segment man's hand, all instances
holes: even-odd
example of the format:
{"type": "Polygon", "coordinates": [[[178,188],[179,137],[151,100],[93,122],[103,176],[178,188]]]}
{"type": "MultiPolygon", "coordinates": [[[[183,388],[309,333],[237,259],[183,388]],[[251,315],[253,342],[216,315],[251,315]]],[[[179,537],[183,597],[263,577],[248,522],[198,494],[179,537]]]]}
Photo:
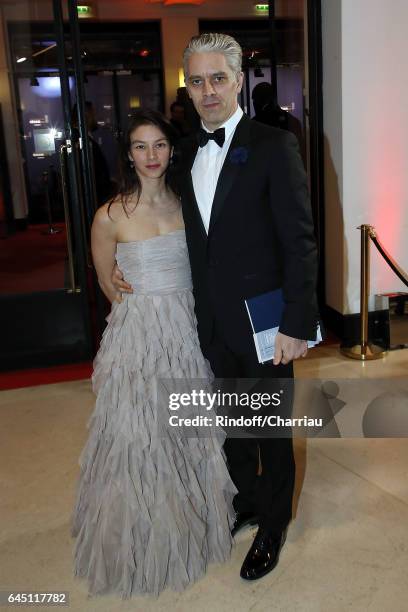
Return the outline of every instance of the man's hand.
{"type": "Polygon", "coordinates": [[[116,263],[112,271],[111,281],[116,291],[115,301],[121,302],[122,298],[121,293],[133,293],[133,290],[130,284],[124,281],[123,274],[116,263]]]}
{"type": "Polygon", "coordinates": [[[274,365],[282,364],[285,365],[291,361],[299,358],[300,357],[305,357],[308,349],[306,340],[297,339],[278,332],[275,339],[275,350],[273,362],[274,365]]]}

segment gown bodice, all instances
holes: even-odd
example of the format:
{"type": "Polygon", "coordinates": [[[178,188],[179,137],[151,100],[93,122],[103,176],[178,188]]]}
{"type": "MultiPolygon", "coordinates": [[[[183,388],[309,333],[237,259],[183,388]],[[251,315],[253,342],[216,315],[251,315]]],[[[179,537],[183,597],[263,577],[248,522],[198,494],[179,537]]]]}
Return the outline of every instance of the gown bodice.
{"type": "Polygon", "coordinates": [[[172,293],[181,290],[192,290],[191,273],[185,236],[185,231],[181,229],[147,239],[128,242],[121,242],[117,244],[116,259],[118,265],[123,274],[124,278],[132,287],[135,295],[172,293]]]}

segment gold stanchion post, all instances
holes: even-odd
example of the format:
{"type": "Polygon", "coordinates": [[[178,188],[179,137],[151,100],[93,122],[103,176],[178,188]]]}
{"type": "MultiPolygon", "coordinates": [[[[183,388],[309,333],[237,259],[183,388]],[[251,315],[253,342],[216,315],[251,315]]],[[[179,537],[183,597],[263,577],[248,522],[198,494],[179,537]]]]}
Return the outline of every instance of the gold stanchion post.
{"type": "Polygon", "coordinates": [[[369,225],[363,225],[357,228],[361,230],[361,255],[360,278],[360,343],[350,348],[345,347],[341,348],[341,353],[347,357],[363,361],[378,359],[388,354],[383,348],[369,343],[368,338],[368,305],[370,282],[370,235],[375,229],[369,225]]]}

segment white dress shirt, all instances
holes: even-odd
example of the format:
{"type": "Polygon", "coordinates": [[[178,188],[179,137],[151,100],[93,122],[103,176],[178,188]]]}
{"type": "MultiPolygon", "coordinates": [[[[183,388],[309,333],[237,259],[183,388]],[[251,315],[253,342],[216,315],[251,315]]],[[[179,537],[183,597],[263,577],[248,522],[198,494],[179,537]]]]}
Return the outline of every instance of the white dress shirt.
{"type": "MultiPolygon", "coordinates": [[[[234,113],[224,124],[219,127],[225,127],[225,142],[221,148],[214,140],[209,140],[207,144],[203,147],[198,148],[194,163],[191,171],[194,190],[197,202],[206,232],[208,232],[212,207],[215,193],[219,176],[233,137],[236,128],[243,115],[242,110],[239,105],[237,109],[234,113]]],[[[203,123],[202,124],[203,129],[210,132],[203,123]]]]}

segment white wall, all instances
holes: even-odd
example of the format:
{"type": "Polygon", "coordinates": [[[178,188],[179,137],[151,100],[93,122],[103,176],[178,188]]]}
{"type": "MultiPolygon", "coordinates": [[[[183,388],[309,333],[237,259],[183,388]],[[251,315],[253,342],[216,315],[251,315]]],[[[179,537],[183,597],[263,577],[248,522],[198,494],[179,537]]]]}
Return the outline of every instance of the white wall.
{"type": "Polygon", "coordinates": [[[326,209],[325,220],[326,266],[326,300],[328,304],[339,312],[343,312],[343,300],[345,289],[343,220],[343,159],[342,96],[342,52],[341,27],[341,0],[324,0],[322,7],[323,79],[323,105],[325,173],[324,172],[326,209]]]}
{"type": "MultiPolygon", "coordinates": [[[[359,272],[360,234],[356,227],[363,223],[374,225],[382,242],[403,268],[408,269],[408,82],[405,65],[408,54],[408,38],[406,32],[408,21],[408,2],[404,0],[338,0],[323,0],[323,79],[326,189],[327,303],[343,314],[359,312],[360,277],[359,272]]],[[[371,295],[394,291],[406,291],[406,287],[392,272],[373,246],[371,260],[371,295]]]]}

